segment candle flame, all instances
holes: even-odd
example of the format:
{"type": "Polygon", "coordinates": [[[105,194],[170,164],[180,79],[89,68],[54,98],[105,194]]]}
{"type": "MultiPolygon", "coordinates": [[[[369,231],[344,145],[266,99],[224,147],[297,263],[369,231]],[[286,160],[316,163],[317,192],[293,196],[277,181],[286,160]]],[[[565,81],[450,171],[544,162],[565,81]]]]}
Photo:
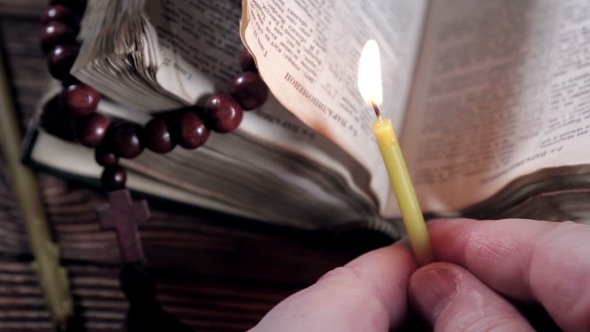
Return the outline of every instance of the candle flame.
{"type": "Polygon", "coordinates": [[[359,90],[363,98],[371,103],[375,107],[381,104],[383,99],[380,57],[379,47],[375,40],[368,40],[366,43],[362,51],[359,63],[358,72],[358,84],[359,90]]]}

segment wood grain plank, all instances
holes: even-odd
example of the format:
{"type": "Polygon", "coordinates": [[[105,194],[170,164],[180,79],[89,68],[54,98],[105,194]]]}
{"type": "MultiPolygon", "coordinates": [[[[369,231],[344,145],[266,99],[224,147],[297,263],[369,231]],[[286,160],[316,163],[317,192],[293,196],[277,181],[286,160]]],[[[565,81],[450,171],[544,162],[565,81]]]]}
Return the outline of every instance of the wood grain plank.
{"type": "MultiPolygon", "coordinates": [[[[158,299],[164,308],[197,329],[206,327],[210,330],[228,331],[248,329],[275,304],[294,290],[286,287],[270,286],[242,282],[238,280],[221,280],[214,278],[170,275],[169,270],[162,273],[155,273],[158,283],[158,299]]],[[[106,323],[102,328],[122,323],[128,305],[118,288],[117,270],[109,267],[101,267],[72,264],[66,264],[71,280],[71,287],[81,317],[90,331],[95,329],[91,327],[106,323]]],[[[0,330],[9,326],[15,327],[18,322],[24,323],[19,327],[25,330],[38,330],[49,317],[44,307],[40,292],[36,285],[36,278],[27,263],[0,259],[0,265],[10,268],[10,274],[4,269],[0,273],[0,330]],[[34,321],[38,323],[30,325],[34,321]]]]}
{"type": "Polygon", "coordinates": [[[0,16],[5,16],[16,17],[20,19],[27,20],[36,20],[40,17],[42,10],[47,6],[48,0],[2,0],[0,3],[0,16]]]}

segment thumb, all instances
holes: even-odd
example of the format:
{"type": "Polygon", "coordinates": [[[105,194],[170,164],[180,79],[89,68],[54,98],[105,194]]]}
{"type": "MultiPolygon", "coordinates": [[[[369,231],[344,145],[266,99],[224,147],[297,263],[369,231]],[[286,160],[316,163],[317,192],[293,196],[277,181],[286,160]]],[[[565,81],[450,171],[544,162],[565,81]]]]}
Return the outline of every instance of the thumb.
{"type": "Polygon", "coordinates": [[[434,263],[421,268],[410,277],[409,292],[410,303],[430,324],[434,326],[436,331],[456,331],[463,330],[468,326],[470,331],[534,331],[523,316],[506,300],[480,281],[465,269],[450,263],[434,263]]]}

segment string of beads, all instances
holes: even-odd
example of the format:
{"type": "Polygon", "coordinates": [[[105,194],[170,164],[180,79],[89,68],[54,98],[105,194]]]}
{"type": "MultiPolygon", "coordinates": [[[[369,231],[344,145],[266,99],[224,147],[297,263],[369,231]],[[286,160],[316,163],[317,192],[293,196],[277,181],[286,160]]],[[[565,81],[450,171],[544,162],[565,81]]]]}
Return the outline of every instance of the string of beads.
{"type": "Polygon", "coordinates": [[[115,122],[101,114],[95,112],[100,100],[99,92],[70,75],[70,71],[79,53],[79,46],[76,39],[79,28],[80,17],[84,10],[83,2],[76,0],[51,0],[48,7],[41,16],[42,27],[39,36],[40,47],[47,57],[47,66],[51,75],[62,82],[63,88],[59,96],[60,108],[75,119],[75,134],[78,141],[84,146],[95,149],[95,161],[104,168],[101,179],[105,188],[110,191],[124,188],[127,179],[126,172],[119,164],[119,158],[131,159],[140,155],[146,148],[154,152],[163,154],[171,151],[178,145],[186,149],[195,149],[205,144],[212,131],[219,133],[228,133],[236,129],[242,121],[244,111],[258,109],[268,98],[268,89],[258,74],[254,60],[245,48],[240,55],[240,66],[243,71],[231,81],[228,93],[216,93],[209,97],[203,108],[192,106],[184,109],[173,116],[158,116],[153,118],[144,126],[124,121],[115,122]]]}

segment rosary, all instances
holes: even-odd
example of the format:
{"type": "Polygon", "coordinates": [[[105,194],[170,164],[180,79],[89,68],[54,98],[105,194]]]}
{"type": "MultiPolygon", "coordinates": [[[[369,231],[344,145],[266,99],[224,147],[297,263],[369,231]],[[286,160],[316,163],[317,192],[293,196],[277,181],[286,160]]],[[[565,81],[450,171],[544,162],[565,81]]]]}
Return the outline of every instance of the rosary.
{"type": "Polygon", "coordinates": [[[123,267],[120,277],[120,286],[130,303],[127,319],[127,331],[192,331],[188,327],[177,320],[161,308],[155,299],[155,284],[148,271],[137,226],[139,222],[149,219],[150,213],[146,200],[132,201],[129,190],[125,188],[126,172],[119,164],[119,158],[131,159],[141,154],[145,148],[157,153],[168,153],[178,145],[186,149],[195,149],[206,143],[211,131],[219,133],[229,133],[238,127],[243,117],[243,111],[255,110],[267,100],[268,89],[258,74],[254,60],[245,48],[240,55],[240,66],[243,71],[230,82],[229,93],[216,93],[209,97],[203,109],[191,106],[170,117],[154,117],[144,126],[122,121],[116,123],[96,112],[100,94],[94,89],[71,76],[70,71],[79,52],[76,37],[79,30],[79,22],[85,6],[81,0],[50,0],[49,6],[41,16],[42,28],[39,35],[40,47],[47,56],[47,66],[51,75],[62,82],[63,89],[59,95],[60,110],[75,119],[75,136],[82,145],[95,149],[95,161],[104,168],[101,178],[102,184],[108,192],[109,205],[96,209],[101,229],[116,231],[123,267]]]}

